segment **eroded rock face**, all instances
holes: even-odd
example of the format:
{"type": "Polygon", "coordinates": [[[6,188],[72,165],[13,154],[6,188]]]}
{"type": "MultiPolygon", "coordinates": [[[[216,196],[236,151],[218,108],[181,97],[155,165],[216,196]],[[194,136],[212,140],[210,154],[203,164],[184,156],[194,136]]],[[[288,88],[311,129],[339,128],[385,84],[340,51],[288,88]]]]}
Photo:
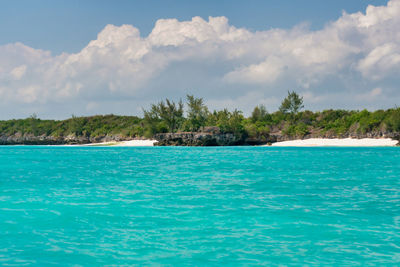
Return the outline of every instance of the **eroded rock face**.
{"type": "Polygon", "coordinates": [[[157,134],[153,137],[159,142],[155,145],[162,146],[222,146],[243,145],[245,141],[241,138],[236,136],[232,133],[218,133],[218,134],[206,132],[183,132],[179,133],[163,133],[157,134]]]}
{"type": "Polygon", "coordinates": [[[121,135],[111,135],[95,137],[77,136],[73,134],[67,136],[61,137],[48,136],[44,135],[40,136],[35,136],[32,134],[26,134],[22,135],[21,133],[17,133],[13,135],[0,135],[0,145],[52,145],[75,144],[83,144],[96,143],[116,141],[125,141],[133,139],[131,138],[124,137],[121,135]]]}
{"type": "Polygon", "coordinates": [[[31,134],[27,134],[23,135],[19,133],[17,133],[17,134],[9,136],[4,135],[0,136],[0,145],[15,145],[19,144],[24,145],[56,145],[63,144],[64,140],[61,138],[57,138],[50,136],[35,136],[31,134]]]}
{"type": "MultiPolygon", "coordinates": [[[[218,127],[206,127],[200,132],[162,133],[154,135],[154,138],[159,142],[155,145],[164,146],[221,146],[244,145],[259,145],[270,144],[276,142],[287,141],[297,139],[322,138],[354,138],[358,139],[365,138],[390,138],[400,141],[400,133],[396,132],[374,131],[363,134],[355,132],[350,132],[339,135],[331,131],[324,132],[320,130],[316,129],[304,136],[286,136],[278,128],[262,139],[252,138],[246,138],[243,136],[237,136],[232,133],[221,133],[218,127]]],[[[138,138],[127,137],[120,135],[111,135],[94,137],[76,136],[73,134],[67,136],[61,137],[48,136],[44,135],[40,136],[35,136],[32,134],[26,134],[16,133],[12,135],[0,135],[0,145],[52,145],[75,144],[83,144],[119,141],[126,141],[138,138]]]]}

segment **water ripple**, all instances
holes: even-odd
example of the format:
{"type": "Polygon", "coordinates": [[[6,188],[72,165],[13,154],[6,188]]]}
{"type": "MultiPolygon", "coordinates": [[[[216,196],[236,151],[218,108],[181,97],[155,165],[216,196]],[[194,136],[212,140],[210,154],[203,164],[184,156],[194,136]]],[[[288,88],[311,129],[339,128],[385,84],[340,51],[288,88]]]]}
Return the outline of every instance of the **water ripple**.
{"type": "Polygon", "coordinates": [[[27,147],[0,147],[0,265],[21,266],[73,265],[81,266],[152,265],[357,265],[400,265],[400,154],[398,148],[279,148],[236,147],[230,148],[125,148],[27,147]]]}

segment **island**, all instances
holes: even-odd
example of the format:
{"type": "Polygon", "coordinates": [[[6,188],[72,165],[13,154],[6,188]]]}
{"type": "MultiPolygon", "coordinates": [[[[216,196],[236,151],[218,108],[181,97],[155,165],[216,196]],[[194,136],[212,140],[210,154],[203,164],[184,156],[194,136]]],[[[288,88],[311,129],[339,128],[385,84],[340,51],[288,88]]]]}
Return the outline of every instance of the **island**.
{"type": "Polygon", "coordinates": [[[249,117],[244,116],[240,110],[230,110],[226,109],[210,111],[204,102],[204,98],[197,98],[191,95],[187,95],[185,105],[182,100],[175,102],[168,99],[152,105],[149,109],[143,109],[143,117],[133,116],[107,115],[100,115],[85,117],[74,116],[64,120],[43,120],[34,115],[24,119],[17,119],[0,121],[0,145],[94,145],[98,144],[113,145],[128,145],[135,146],[146,145],[169,146],[223,146],[246,145],[299,145],[303,144],[312,146],[324,145],[319,140],[331,140],[325,144],[340,145],[340,141],[333,140],[348,140],[342,144],[369,145],[392,145],[399,144],[400,136],[400,108],[396,107],[390,109],[370,111],[366,110],[351,110],[331,109],[320,111],[304,110],[303,97],[293,91],[288,93],[287,97],[283,100],[278,110],[270,113],[264,105],[255,106],[249,117]],[[294,140],[309,140],[301,143],[287,143],[294,140]],[[361,142],[351,142],[351,140],[363,140],[368,140],[361,142]],[[382,140],[374,143],[373,140],[382,140]]]}

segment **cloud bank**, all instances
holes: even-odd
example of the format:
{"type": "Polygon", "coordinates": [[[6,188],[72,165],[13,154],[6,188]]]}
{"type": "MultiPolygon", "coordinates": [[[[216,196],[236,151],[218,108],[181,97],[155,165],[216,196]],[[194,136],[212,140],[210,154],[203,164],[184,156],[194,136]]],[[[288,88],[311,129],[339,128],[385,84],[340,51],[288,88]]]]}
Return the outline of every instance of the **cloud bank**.
{"type": "Polygon", "coordinates": [[[305,25],[299,25],[289,30],[275,29],[254,32],[231,25],[226,17],[211,17],[207,20],[196,16],[190,21],[179,21],[175,19],[161,19],[157,21],[151,33],[143,38],[138,29],[131,25],[114,26],[108,25],[85,47],[78,53],[53,56],[50,52],[32,48],[20,43],[0,46],[0,119],[25,116],[34,112],[44,117],[67,117],[73,113],[78,115],[104,113],[141,114],[141,108],[165,97],[177,98],[189,93],[204,97],[212,108],[237,107],[247,112],[257,104],[264,103],[270,111],[275,110],[288,90],[295,90],[303,94],[308,109],[321,109],[334,107],[347,108],[388,108],[400,103],[400,91],[398,87],[400,79],[400,0],[391,0],[384,6],[368,6],[365,12],[349,14],[344,12],[338,20],[328,23],[322,30],[312,31],[305,25]]]}

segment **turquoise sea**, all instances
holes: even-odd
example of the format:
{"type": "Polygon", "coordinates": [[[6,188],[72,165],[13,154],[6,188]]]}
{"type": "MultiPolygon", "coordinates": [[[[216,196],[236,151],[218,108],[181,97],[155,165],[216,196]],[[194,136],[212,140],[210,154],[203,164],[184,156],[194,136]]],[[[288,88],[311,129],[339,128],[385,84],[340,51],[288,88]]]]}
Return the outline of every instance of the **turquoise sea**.
{"type": "Polygon", "coordinates": [[[0,266],[128,266],[135,265],[204,266],[305,265],[317,266],[392,265],[400,265],[400,148],[285,148],[263,147],[230,147],[208,148],[162,147],[135,148],[129,147],[48,147],[17,146],[0,148],[0,266]]]}

